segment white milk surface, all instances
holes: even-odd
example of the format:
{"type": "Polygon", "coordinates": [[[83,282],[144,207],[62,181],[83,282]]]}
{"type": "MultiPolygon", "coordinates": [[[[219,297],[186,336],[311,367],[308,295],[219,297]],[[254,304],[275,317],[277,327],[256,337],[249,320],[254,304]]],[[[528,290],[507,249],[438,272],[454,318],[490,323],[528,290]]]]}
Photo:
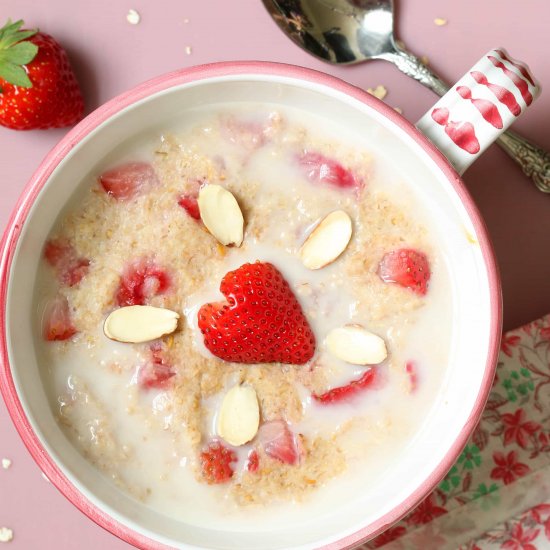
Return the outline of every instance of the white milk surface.
{"type": "MultiPolygon", "coordinates": [[[[63,428],[79,449],[85,449],[102,437],[101,426],[107,424],[114,438],[113,464],[102,469],[126,490],[156,511],[198,526],[260,532],[269,524],[294,524],[316,515],[324,514],[360,490],[368,493],[370,484],[388,474],[419,430],[436,399],[444,376],[451,343],[452,293],[443,255],[438,247],[438,236],[406,175],[399,172],[399,164],[377,149],[376,132],[366,129],[364,136],[348,136],[345,131],[309,114],[276,107],[288,124],[308,127],[315,136],[369,152],[373,159],[374,172],[367,184],[372,191],[384,190],[416,221],[427,229],[430,241],[432,277],[424,306],[405,315],[381,334],[396,364],[414,360],[418,381],[415,391],[403,391],[403,377],[380,365],[387,381],[380,389],[368,390],[352,403],[326,407],[315,402],[305,388],[301,388],[304,416],[292,429],[309,437],[337,432],[352,418],[362,418],[342,439],[348,470],[300,499],[240,508],[227,494],[224,487],[197,482],[185,444],[173,438],[173,417],[164,410],[169,389],[140,392],[136,387],[136,367],[145,361],[141,348],[108,340],[98,325],[93,345],[80,338],[64,343],[37,341],[37,351],[42,357],[44,382],[55,414],[73,402],[73,429],[63,428]],[[397,349],[392,345],[396,340],[402,343],[397,349]]],[[[224,160],[229,174],[235,166],[249,179],[261,182],[256,202],[268,201],[275,191],[296,197],[294,213],[274,209],[261,242],[251,237],[239,249],[231,248],[214,276],[180,306],[186,330],[193,330],[195,351],[209,357],[197,327],[196,313],[202,304],[223,299],[218,289],[223,274],[247,262],[270,261],[281,270],[300,302],[317,338],[316,360],[322,361],[332,388],[362,376],[364,367],[350,365],[329,356],[323,341],[330,329],[352,322],[369,326],[369,319],[361,316],[348,280],[338,261],[319,271],[308,271],[297,257],[297,250],[310,228],[304,225],[308,193],[318,193],[328,203],[342,192],[328,187],[315,188],[299,177],[282,150],[267,144],[244,163],[232,143],[219,142],[215,153],[224,160]],[[290,231],[296,233],[297,248],[280,245],[290,231]]],[[[163,129],[124,145],[101,164],[107,167],[126,160],[150,160],[163,129]]],[[[199,110],[169,130],[179,135],[201,125],[206,141],[217,118],[199,110]]],[[[36,297],[39,310],[55,294],[57,283],[45,261],[38,278],[36,297]]],[[[203,401],[208,410],[203,428],[205,441],[215,436],[216,415],[223,393],[203,401]]],[[[266,109],[253,105],[227,108],[251,119],[265,120],[266,109]]],[[[236,476],[243,467],[249,447],[237,450],[240,459],[236,476]]]]}

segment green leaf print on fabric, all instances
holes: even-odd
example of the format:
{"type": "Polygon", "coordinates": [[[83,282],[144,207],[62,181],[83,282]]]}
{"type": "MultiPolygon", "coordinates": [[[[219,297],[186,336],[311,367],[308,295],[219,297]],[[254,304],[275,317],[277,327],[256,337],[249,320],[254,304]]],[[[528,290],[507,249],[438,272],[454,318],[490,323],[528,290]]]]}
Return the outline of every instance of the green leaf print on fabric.
{"type": "Polygon", "coordinates": [[[456,464],[462,465],[463,469],[468,470],[472,470],[476,467],[480,466],[482,462],[482,458],[480,454],[480,450],[475,444],[471,444],[466,446],[459,458],[456,464]]]}
{"type": "Polygon", "coordinates": [[[512,402],[516,402],[519,396],[525,397],[530,392],[534,391],[535,387],[534,383],[531,378],[531,372],[522,366],[518,371],[514,370],[509,373],[509,377],[502,381],[502,385],[506,390],[508,399],[512,402]]]}
{"type": "Polygon", "coordinates": [[[453,466],[447,475],[444,479],[439,485],[439,487],[442,491],[446,493],[450,493],[453,489],[458,487],[461,481],[461,477],[458,473],[458,469],[457,466],[453,466]]]}
{"type": "Polygon", "coordinates": [[[474,492],[472,496],[473,500],[481,498],[480,507],[485,511],[499,504],[500,500],[500,497],[498,493],[499,489],[498,485],[496,483],[492,483],[489,487],[485,483],[481,483],[474,492]]]}

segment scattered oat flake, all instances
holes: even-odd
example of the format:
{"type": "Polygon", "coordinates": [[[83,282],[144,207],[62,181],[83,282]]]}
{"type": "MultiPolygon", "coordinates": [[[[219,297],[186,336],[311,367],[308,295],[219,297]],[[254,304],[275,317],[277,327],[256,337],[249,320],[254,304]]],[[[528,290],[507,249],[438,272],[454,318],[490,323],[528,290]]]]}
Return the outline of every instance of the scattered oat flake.
{"type": "Polygon", "coordinates": [[[42,472],[41,475],[46,482],[50,483],[50,481],[48,477],[42,472]]]}
{"type": "Polygon", "coordinates": [[[434,21],[435,25],[440,26],[445,26],[447,23],[448,22],[447,19],[441,18],[435,18],[434,21]]]}
{"type": "Polygon", "coordinates": [[[2,464],[2,468],[6,470],[9,469],[12,463],[12,461],[11,460],[7,458],[3,458],[1,462],[2,464]]]}
{"type": "Polygon", "coordinates": [[[368,88],[367,91],[368,93],[381,100],[385,98],[387,94],[388,93],[386,88],[382,85],[378,85],[376,88],[372,89],[373,88],[368,88]]]}
{"type": "Polygon", "coordinates": [[[465,231],[466,235],[466,237],[469,243],[477,245],[478,244],[479,244],[475,236],[466,229],[465,231]]]}
{"type": "Polygon", "coordinates": [[[186,46],[185,51],[185,52],[187,55],[191,55],[192,51],[192,47],[190,46],[186,46]]]}
{"type": "Polygon", "coordinates": [[[402,49],[406,49],[405,43],[401,40],[396,40],[395,42],[397,46],[398,46],[402,49]]]}
{"type": "Polygon", "coordinates": [[[429,64],[429,60],[428,56],[425,55],[420,58],[420,59],[423,64],[427,66],[429,64]]]}
{"type": "Polygon", "coordinates": [[[9,542],[14,539],[13,538],[13,531],[10,529],[6,527],[0,527],[0,542],[9,542]]]}
{"type": "Polygon", "coordinates": [[[136,25],[140,23],[141,17],[139,13],[134,9],[129,9],[126,18],[129,24],[136,25]]]}
{"type": "Polygon", "coordinates": [[[394,107],[394,110],[400,114],[404,113],[403,112],[403,110],[399,107],[394,107]]]}

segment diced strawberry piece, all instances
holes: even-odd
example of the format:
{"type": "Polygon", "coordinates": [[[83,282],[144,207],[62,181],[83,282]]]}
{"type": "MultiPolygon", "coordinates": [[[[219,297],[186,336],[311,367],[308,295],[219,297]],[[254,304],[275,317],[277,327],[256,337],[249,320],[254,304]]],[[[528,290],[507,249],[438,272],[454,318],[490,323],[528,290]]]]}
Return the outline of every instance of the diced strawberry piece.
{"type": "Polygon", "coordinates": [[[221,131],[222,136],[229,141],[237,145],[242,149],[248,152],[252,152],[266,143],[269,129],[268,125],[256,120],[247,120],[234,117],[227,117],[222,120],[221,131]]]}
{"type": "Polygon", "coordinates": [[[297,157],[297,161],[305,177],[312,183],[320,183],[327,184],[344,189],[357,189],[361,187],[362,183],[354,174],[351,170],[347,169],[337,161],[318,152],[312,151],[305,151],[297,157]]]}
{"type": "Polygon", "coordinates": [[[88,259],[78,256],[75,249],[67,241],[59,240],[51,240],[46,243],[44,251],[44,256],[46,260],[55,270],[59,279],[62,283],[72,287],[80,282],[88,272],[90,263],[88,259]]]}
{"type": "Polygon", "coordinates": [[[151,358],[143,365],[138,369],[138,384],[145,389],[163,389],[167,387],[170,379],[177,374],[166,358],[165,350],[162,344],[159,342],[150,345],[151,358]]]}
{"type": "Polygon", "coordinates": [[[99,176],[99,182],[105,191],[119,201],[128,200],[146,192],[159,183],[153,167],[149,163],[143,162],[131,162],[118,166],[105,172],[99,176]]]}
{"type": "Polygon", "coordinates": [[[247,471],[252,472],[250,473],[255,473],[258,471],[259,467],[259,455],[257,451],[256,450],[252,450],[248,455],[248,460],[246,466],[247,471]]]}
{"type": "Polygon", "coordinates": [[[58,296],[48,304],[44,312],[43,325],[43,335],[46,340],[51,341],[56,341],[67,340],[77,333],[76,328],[72,324],[69,306],[66,296],[58,296]]]}
{"type": "Polygon", "coordinates": [[[90,263],[88,259],[82,258],[77,258],[74,263],[67,267],[67,268],[61,275],[61,281],[71,287],[74,286],[80,282],[88,272],[90,263]]]}
{"type": "Polygon", "coordinates": [[[283,420],[275,420],[263,424],[260,428],[258,434],[258,439],[262,445],[265,453],[269,456],[284,463],[291,465],[298,465],[304,453],[301,441],[289,428],[287,423],[283,420]]]}
{"type": "Polygon", "coordinates": [[[148,362],[139,368],[138,375],[138,383],[142,388],[149,389],[155,388],[156,389],[163,389],[167,387],[167,383],[175,374],[171,366],[161,364],[154,362],[148,362]]]}
{"type": "Polygon", "coordinates": [[[304,314],[300,305],[282,274],[271,263],[257,262],[253,264],[244,264],[234,271],[227,273],[222,279],[220,290],[228,302],[208,303],[202,306],[198,313],[198,325],[204,337],[204,344],[214,355],[226,361],[245,363],[259,363],[280,362],[290,364],[303,364],[311,359],[315,351],[315,337],[304,314]]]}
{"type": "Polygon", "coordinates": [[[52,267],[56,267],[61,264],[66,262],[66,258],[73,255],[73,250],[71,245],[66,242],[59,240],[50,240],[46,242],[44,250],[44,256],[46,260],[52,267]]]}
{"type": "Polygon", "coordinates": [[[184,194],[179,198],[178,203],[187,213],[190,217],[196,220],[200,220],[200,212],[197,197],[188,194],[184,194]]]}
{"type": "Polygon", "coordinates": [[[374,368],[370,368],[364,372],[364,373],[359,379],[351,381],[351,382],[344,386],[334,388],[322,394],[313,394],[312,397],[318,402],[324,404],[335,404],[351,400],[364,390],[372,385],[376,377],[375,375],[376,371],[374,368]]]}
{"type": "Polygon", "coordinates": [[[146,301],[155,296],[165,293],[170,288],[170,278],[166,271],[158,267],[151,259],[145,258],[141,258],[128,265],[123,272],[116,295],[116,301],[118,306],[145,305],[146,301]]]}
{"type": "Polygon", "coordinates": [[[377,272],[379,276],[384,282],[397,284],[403,287],[408,288],[420,295],[425,295],[428,288],[428,283],[431,275],[429,263],[426,255],[422,252],[411,249],[398,249],[385,254],[380,263],[377,272]]]}
{"type": "Polygon", "coordinates": [[[238,461],[235,452],[222,445],[219,441],[212,441],[200,454],[201,471],[204,479],[210,484],[219,484],[227,482],[231,479],[234,473],[232,463],[238,461]]]}
{"type": "Polygon", "coordinates": [[[410,383],[410,387],[411,393],[415,391],[417,387],[418,378],[416,366],[415,362],[411,361],[407,361],[405,369],[408,375],[410,383]]]}

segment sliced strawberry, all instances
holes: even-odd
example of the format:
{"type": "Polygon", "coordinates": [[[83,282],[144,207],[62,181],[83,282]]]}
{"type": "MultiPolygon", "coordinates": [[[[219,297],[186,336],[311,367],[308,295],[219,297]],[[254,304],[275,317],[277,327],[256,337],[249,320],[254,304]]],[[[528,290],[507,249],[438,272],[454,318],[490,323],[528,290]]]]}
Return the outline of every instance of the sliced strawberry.
{"type": "Polygon", "coordinates": [[[188,194],[184,194],[179,198],[178,203],[187,213],[190,217],[196,220],[200,220],[200,212],[197,197],[188,194]]]}
{"type": "Polygon", "coordinates": [[[258,471],[259,467],[259,455],[257,451],[256,450],[252,450],[248,455],[248,459],[246,464],[246,468],[248,472],[255,473],[258,471]]]}
{"type": "Polygon", "coordinates": [[[219,441],[212,441],[200,454],[201,471],[204,479],[210,484],[219,484],[224,483],[230,480],[234,473],[232,463],[238,461],[235,452],[222,445],[219,441]]]}
{"type": "Polygon", "coordinates": [[[80,282],[88,272],[90,263],[88,259],[78,256],[76,250],[66,241],[59,239],[47,241],[44,251],[44,256],[46,260],[55,270],[59,279],[62,283],[72,287],[80,282]]]}
{"type": "Polygon", "coordinates": [[[306,150],[297,157],[298,164],[303,174],[310,182],[315,184],[320,183],[327,184],[344,189],[357,189],[361,187],[362,183],[354,174],[351,170],[347,169],[337,161],[318,152],[306,150]]]}
{"type": "Polygon", "coordinates": [[[318,402],[324,404],[335,404],[348,401],[354,398],[364,390],[372,385],[376,377],[375,375],[376,371],[374,368],[370,368],[364,372],[364,373],[359,379],[351,381],[351,382],[344,386],[334,388],[322,394],[313,394],[312,397],[318,402]]]}
{"type": "Polygon", "coordinates": [[[118,306],[143,305],[152,297],[165,293],[170,288],[170,278],[167,272],[156,265],[152,259],[146,258],[141,258],[128,265],[123,272],[116,295],[116,302],[118,306]]]}
{"type": "Polygon", "coordinates": [[[407,361],[405,369],[408,375],[410,384],[410,391],[413,392],[416,390],[418,381],[417,370],[415,361],[407,361]]]}
{"type": "Polygon", "coordinates": [[[426,294],[431,273],[429,263],[426,255],[422,252],[411,249],[398,249],[385,254],[378,267],[377,273],[382,280],[387,283],[394,283],[411,290],[420,295],[426,294]]]}
{"type": "Polygon", "coordinates": [[[166,353],[162,344],[160,342],[151,344],[150,349],[151,357],[146,363],[139,368],[138,373],[138,383],[142,388],[147,389],[155,388],[156,389],[164,389],[169,385],[169,381],[176,373],[166,358],[166,353]]]}
{"type": "Polygon", "coordinates": [[[286,464],[293,465],[299,464],[304,452],[300,438],[293,433],[289,428],[287,423],[283,420],[276,420],[262,424],[258,432],[258,439],[264,450],[267,455],[286,464]]]}
{"type": "Polygon", "coordinates": [[[149,163],[141,162],[130,162],[119,166],[105,172],[99,176],[99,181],[105,192],[112,196],[117,200],[122,201],[131,199],[146,192],[159,183],[158,179],[153,168],[149,163]]]}
{"type": "Polygon", "coordinates": [[[48,304],[45,310],[43,320],[43,335],[46,340],[51,341],[56,341],[67,340],[78,332],[72,323],[68,301],[66,297],[62,296],[58,296],[48,304]]]}
{"type": "Polygon", "coordinates": [[[223,360],[244,363],[260,363],[279,362],[291,364],[303,364],[310,360],[315,351],[315,338],[300,305],[282,274],[270,263],[257,262],[253,264],[245,264],[224,276],[219,289],[228,301],[202,305],[198,313],[198,325],[204,337],[205,346],[215,355],[223,360]]]}

